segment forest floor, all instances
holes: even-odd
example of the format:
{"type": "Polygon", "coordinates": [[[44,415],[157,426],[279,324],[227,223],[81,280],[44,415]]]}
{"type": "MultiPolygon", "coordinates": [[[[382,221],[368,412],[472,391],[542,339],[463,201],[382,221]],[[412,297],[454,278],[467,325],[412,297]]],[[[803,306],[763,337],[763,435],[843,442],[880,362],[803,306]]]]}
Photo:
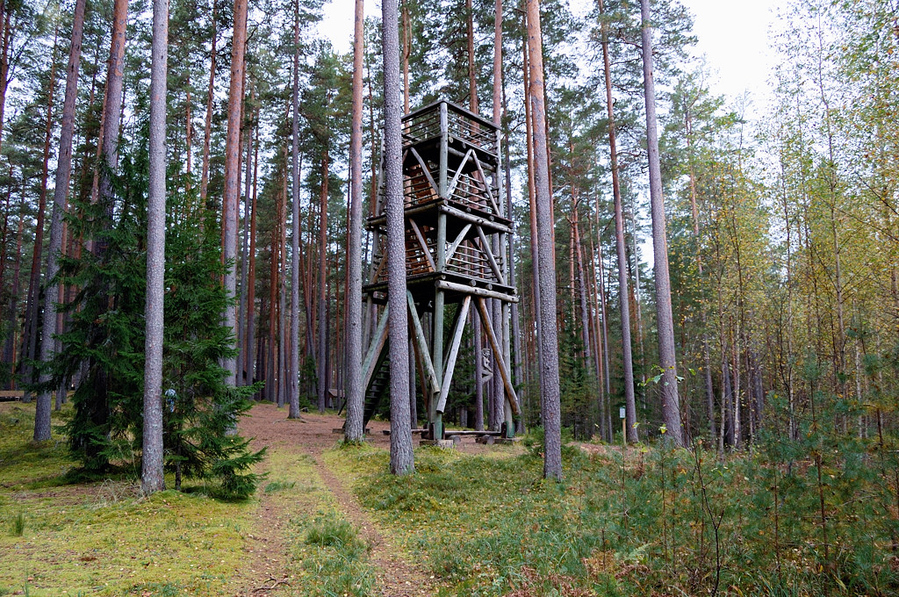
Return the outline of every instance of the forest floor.
{"type": "MultiPolygon", "coordinates": [[[[267,453],[256,469],[265,475],[252,499],[235,503],[213,498],[215,487],[196,480],[182,488],[142,497],[135,474],[122,473],[96,482],[76,482],[65,474],[74,467],[58,429],[49,443],[33,444],[34,404],[0,401],[0,596],[285,597],[662,597],[712,595],[882,597],[899,595],[897,488],[885,454],[828,450],[824,481],[809,457],[771,460],[780,443],[767,445],[767,450],[721,456],[698,445],[691,450],[672,450],[646,443],[630,447],[570,442],[563,447],[564,480],[542,480],[542,441],[539,428],[517,445],[477,445],[471,438],[453,450],[419,446],[415,451],[415,475],[390,476],[387,423],[372,422],[370,438],[361,446],[340,444],[342,417],[310,413],[295,421],[271,404],[256,404],[239,425],[242,434],[267,453]],[[818,514],[827,508],[826,528],[818,514]]],[[[53,418],[58,426],[71,410],[65,408],[53,418]]]]}
{"type": "MultiPolygon", "coordinates": [[[[407,597],[432,594],[434,590],[434,579],[397,547],[358,502],[346,477],[341,475],[325,457],[325,452],[332,450],[342,436],[333,431],[343,426],[343,417],[304,413],[299,422],[285,419],[285,411],[271,404],[259,404],[239,423],[242,435],[253,438],[252,447],[257,450],[265,447],[269,453],[290,459],[305,456],[309,458],[317,478],[339,509],[339,514],[350,522],[370,549],[369,560],[376,578],[375,583],[384,597],[407,597]]],[[[279,594],[262,588],[290,578],[288,566],[290,543],[284,532],[291,517],[302,516],[276,494],[262,492],[259,499],[257,527],[254,534],[266,548],[257,552],[255,561],[250,568],[257,576],[249,575],[241,593],[259,596],[279,594]]],[[[390,428],[387,422],[371,421],[369,425],[370,433],[367,440],[371,445],[389,450],[389,436],[382,432],[390,428]]],[[[269,473],[270,460],[266,460],[261,470],[269,473]]]]}
{"type": "MultiPolygon", "coordinates": [[[[35,405],[4,401],[0,407],[0,595],[216,595],[255,596],[358,594],[404,597],[437,594],[440,584],[402,543],[397,530],[380,523],[358,502],[353,485],[359,476],[338,449],[343,418],[332,414],[304,413],[300,420],[287,420],[286,410],[267,403],[257,404],[240,422],[240,434],[251,439],[252,450],[266,449],[266,456],[256,471],[266,475],[254,497],[246,503],[225,503],[204,496],[202,485],[183,493],[169,491],[147,498],[141,496],[137,479],[113,479],[90,483],[69,483],[63,476],[72,465],[57,431],[52,441],[39,446],[29,441],[35,405]],[[309,542],[308,535],[325,532],[325,542],[309,542]],[[359,544],[361,550],[346,549],[340,542],[359,544]]],[[[388,422],[371,421],[366,442],[375,452],[389,452],[388,422]]],[[[492,449],[467,438],[457,450],[478,455],[492,449]]]]}

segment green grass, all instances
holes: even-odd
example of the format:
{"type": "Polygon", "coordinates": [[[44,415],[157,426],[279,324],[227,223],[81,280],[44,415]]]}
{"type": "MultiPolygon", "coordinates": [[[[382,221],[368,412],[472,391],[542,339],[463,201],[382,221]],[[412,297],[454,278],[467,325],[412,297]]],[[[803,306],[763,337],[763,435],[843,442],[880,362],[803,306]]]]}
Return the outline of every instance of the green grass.
{"type": "Polygon", "coordinates": [[[290,594],[294,595],[314,597],[335,595],[361,597],[378,595],[375,585],[375,572],[369,560],[370,547],[359,536],[355,528],[335,510],[325,508],[319,511],[313,518],[302,521],[296,520],[293,527],[294,537],[291,559],[299,582],[290,594]]]}
{"type": "MultiPolygon", "coordinates": [[[[388,475],[388,453],[370,446],[340,446],[323,454],[320,461],[341,479],[347,479],[391,546],[399,547],[408,561],[420,563],[439,586],[435,592],[441,596],[618,597],[721,594],[786,597],[899,595],[899,559],[890,547],[899,530],[892,455],[869,453],[864,443],[823,451],[820,485],[814,461],[789,452],[782,442],[720,461],[711,453],[641,447],[626,450],[592,445],[590,455],[573,448],[564,450],[565,480],[561,483],[543,481],[538,441],[527,451],[521,446],[493,446],[479,457],[451,450],[417,449],[415,456],[416,474],[403,477],[388,475]],[[822,499],[826,514],[826,536],[819,516],[822,499]]],[[[187,493],[167,491],[142,499],[136,479],[119,477],[91,483],[72,484],[64,446],[59,440],[35,446],[30,440],[33,406],[0,403],[0,594],[56,595],[232,595],[266,579],[265,558],[279,558],[268,538],[276,524],[288,556],[277,594],[296,597],[341,596],[366,597],[380,594],[370,547],[319,477],[316,461],[296,451],[272,451],[264,464],[271,480],[260,494],[269,509],[280,513],[275,521],[254,500],[241,504],[212,500],[199,485],[187,493]]]]}
{"type": "MultiPolygon", "coordinates": [[[[472,456],[448,451],[416,450],[416,475],[399,478],[387,474],[387,454],[369,450],[345,455],[344,471],[355,475],[357,495],[407,551],[425,562],[431,573],[447,583],[443,595],[587,596],[699,595],[715,593],[731,595],[815,596],[820,595],[892,595],[899,591],[898,561],[889,550],[889,512],[874,503],[847,499],[838,492],[836,469],[828,491],[830,559],[825,561],[815,519],[815,497],[809,467],[772,467],[751,454],[732,458],[723,463],[704,453],[698,466],[691,452],[644,448],[622,452],[609,448],[592,455],[566,449],[564,483],[542,481],[542,461],[533,454],[503,458],[472,456]],[[789,477],[780,480],[778,509],[774,508],[772,485],[774,470],[789,477]]],[[[873,485],[855,484],[857,496],[872,495],[873,485]]]]}
{"type": "MultiPolygon", "coordinates": [[[[34,405],[4,403],[0,405],[0,527],[12,531],[0,533],[0,551],[3,555],[0,571],[0,594],[18,591],[37,597],[67,595],[233,595],[245,581],[251,550],[258,544],[249,536],[262,534],[257,521],[258,500],[234,504],[209,498],[201,484],[190,487],[188,492],[163,491],[148,498],[141,497],[137,479],[121,477],[90,483],[71,483],[66,474],[72,466],[66,455],[66,446],[54,432],[54,439],[38,446],[31,442],[34,405]]],[[[300,481],[282,481],[276,495],[279,503],[301,508],[312,507],[320,500],[315,491],[300,481]]],[[[312,466],[307,459],[280,458],[274,467],[280,479],[301,479],[310,477],[312,466]]]]}
{"type": "MultiPolygon", "coordinates": [[[[36,443],[32,441],[34,424],[34,404],[23,404],[15,402],[0,403],[0,488],[7,490],[30,490],[54,487],[66,484],[65,475],[73,466],[61,439],[56,435],[48,442],[36,443]]],[[[54,424],[60,423],[64,414],[53,412],[54,424]]]]}
{"type": "Polygon", "coordinates": [[[291,489],[295,487],[296,483],[292,481],[288,482],[288,481],[275,480],[267,483],[263,490],[266,493],[273,493],[287,489],[291,489]]]}
{"type": "Polygon", "coordinates": [[[17,537],[22,537],[24,533],[25,527],[25,517],[24,513],[20,512],[16,517],[13,522],[12,529],[12,536],[17,537]]]}

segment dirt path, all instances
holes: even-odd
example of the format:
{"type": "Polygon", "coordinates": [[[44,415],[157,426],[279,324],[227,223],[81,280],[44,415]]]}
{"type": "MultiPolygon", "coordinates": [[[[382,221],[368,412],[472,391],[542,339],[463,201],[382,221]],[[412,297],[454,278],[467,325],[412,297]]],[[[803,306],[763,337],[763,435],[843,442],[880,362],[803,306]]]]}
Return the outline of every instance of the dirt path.
{"type": "MultiPolygon", "coordinates": [[[[377,574],[377,587],[382,597],[411,597],[435,593],[433,579],[413,563],[406,560],[401,552],[382,532],[356,499],[347,483],[328,468],[322,457],[324,451],[333,447],[340,438],[333,430],[342,426],[344,418],[331,415],[305,414],[300,422],[286,420],[286,412],[268,404],[254,406],[249,416],[242,420],[240,426],[242,435],[255,438],[252,443],[255,450],[266,447],[272,452],[307,455],[314,460],[316,471],[325,487],[337,503],[346,519],[351,522],[368,545],[372,546],[370,560],[377,574]]],[[[248,555],[250,562],[240,584],[245,588],[238,594],[258,597],[270,595],[276,597],[289,580],[287,567],[289,542],[284,535],[291,515],[297,515],[278,502],[277,496],[260,491],[256,528],[250,537],[255,546],[248,555]]],[[[372,422],[369,426],[372,432],[369,441],[376,446],[389,448],[389,437],[381,432],[389,427],[388,423],[372,422]]]]}

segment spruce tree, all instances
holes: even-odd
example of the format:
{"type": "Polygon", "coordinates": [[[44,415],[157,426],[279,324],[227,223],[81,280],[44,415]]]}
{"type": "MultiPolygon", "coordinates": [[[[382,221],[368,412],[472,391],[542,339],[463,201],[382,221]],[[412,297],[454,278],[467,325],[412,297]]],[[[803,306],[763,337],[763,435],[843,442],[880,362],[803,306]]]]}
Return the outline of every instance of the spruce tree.
{"type": "MultiPolygon", "coordinates": [[[[71,316],[71,327],[61,336],[62,348],[53,362],[51,388],[83,366],[86,372],[73,395],[74,415],[64,428],[73,457],[81,464],[80,472],[90,476],[121,470],[139,472],[141,452],[145,323],[148,161],[145,140],[138,139],[136,150],[124,152],[119,175],[110,177],[118,200],[112,213],[99,204],[77,204],[68,224],[74,233],[107,246],[102,254],[86,253],[79,259],[64,258],[58,281],[81,289],[71,302],[62,306],[71,316]]],[[[249,452],[248,441],[230,432],[249,405],[246,398],[259,389],[255,386],[235,388],[226,383],[227,370],[219,363],[235,354],[232,330],[222,324],[220,312],[232,302],[221,282],[227,264],[221,263],[218,231],[202,224],[201,214],[195,213],[186,217],[168,217],[165,282],[163,376],[165,469],[175,473],[175,489],[181,489],[183,477],[213,481],[209,492],[225,498],[245,498],[254,491],[258,476],[247,471],[264,456],[264,451],[249,452]]]]}

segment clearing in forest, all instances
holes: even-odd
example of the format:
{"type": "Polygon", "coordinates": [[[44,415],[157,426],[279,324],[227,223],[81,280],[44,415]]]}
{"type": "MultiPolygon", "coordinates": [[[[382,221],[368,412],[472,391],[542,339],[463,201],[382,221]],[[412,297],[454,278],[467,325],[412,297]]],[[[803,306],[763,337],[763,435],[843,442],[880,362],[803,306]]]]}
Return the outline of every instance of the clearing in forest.
{"type": "Polygon", "coordinates": [[[819,478],[813,459],[788,453],[789,460],[777,460],[779,442],[766,445],[766,451],[721,456],[697,443],[692,450],[640,445],[628,449],[600,444],[570,444],[563,449],[564,482],[543,481],[539,430],[515,446],[465,444],[454,450],[422,447],[415,450],[415,474],[397,478],[389,474],[387,423],[372,422],[370,440],[363,446],[340,446],[341,417],[306,413],[301,421],[286,420],[286,410],[258,403],[241,422],[241,432],[268,451],[258,470],[267,474],[253,498],[243,503],[212,499],[202,483],[141,498],[136,479],[123,474],[91,483],[69,483],[64,475],[71,467],[63,440],[31,444],[34,405],[0,402],[0,596],[121,595],[155,596],[388,597],[431,595],[450,597],[629,597],[691,595],[893,596],[899,593],[899,559],[895,554],[896,489],[891,470],[865,454],[846,449],[821,455],[827,475],[819,478]]]}
{"type": "MultiPolygon", "coordinates": [[[[342,436],[333,432],[344,420],[336,415],[305,414],[300,421],[286,419],[286,411],[269,404],[258,404],[240,423],[241,435],[253,438],[253,449],[267,448],[267,456],[257,469],[267,475],[253,498],[245,503],[226,503],[204,496],[202,484],[180,494],[170,490],[144,499],[139,494],[139,480],[117,477],[96,482],[71,484],[64,477],[71,466],[62,438],[38,446],[29,441],[35,405],[9,401],[0,406],[0,595],[249,595],[379,595],[399,597],[434,594],[438,583],[422,562],[416,561],[358,502],[352,484],[354,477],[337,447],[342,436]]],[[[389,449],[388,423],[371,421],[368,442],[376,451],[389,449]]],[[[464,449],[477,452],[484,448],[473,443],[464,449]]]]}

